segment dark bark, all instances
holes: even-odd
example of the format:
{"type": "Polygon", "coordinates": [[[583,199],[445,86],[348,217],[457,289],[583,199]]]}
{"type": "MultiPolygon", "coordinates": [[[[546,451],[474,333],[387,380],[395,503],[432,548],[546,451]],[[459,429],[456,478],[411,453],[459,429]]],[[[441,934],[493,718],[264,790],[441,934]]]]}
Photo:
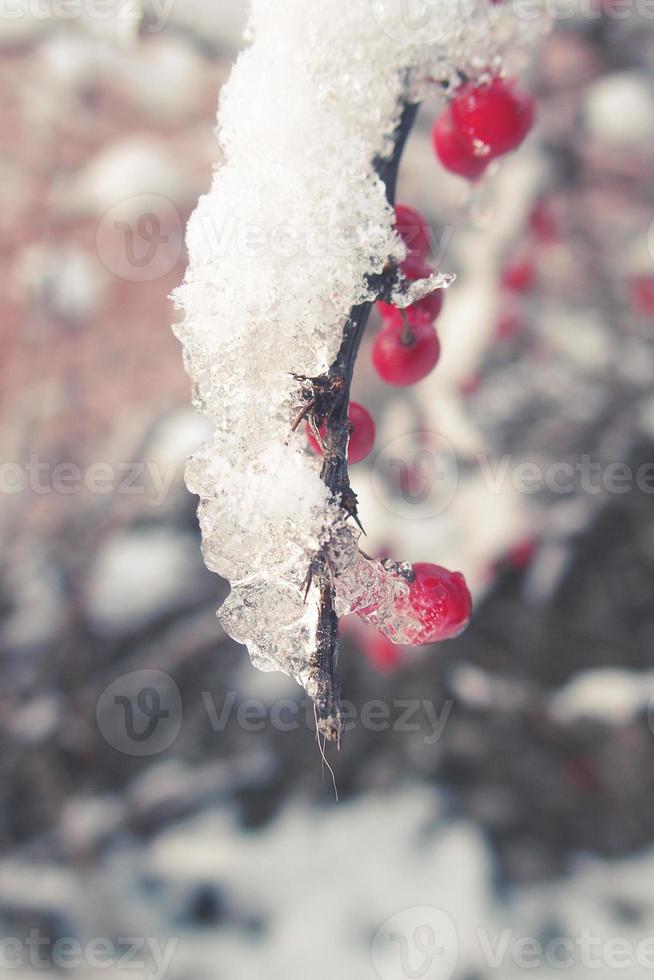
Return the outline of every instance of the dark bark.
{"type": "MultiPolygon", "coordinates": [[[[346,457],[349,432],[348,411],[351,383],[359,347],[373,304],[367,302],[354,307],[350,312],[338,354],[321,386],[331,392],[328,410],[324,412],[324,461],[320,477],[334,495],[340,498],[342,508],[359,523],[356,496],[350,486],[346,457]]],[[[343,723],[336,669],[338,650],[338,618],[334,610],[334,595],[327,554],[318,554],[309,573],[309,582],[316,581],[320,591],[320,608],[316,651],[311,664],[311,693],[316,704],[318,732],[327,739],[340,745],[343,723]]],[[[406,103],[395,134],[394,152],[389,159],[376,161],[375,168],[385,185],[388,203],[394,205],[397,178],[401,157],[419,106],[406,103]]],[[[379,297],[389,295],[397,276],[397,267],[389,265],[388,269],[371,280],[371,285],[379,297]]]]}

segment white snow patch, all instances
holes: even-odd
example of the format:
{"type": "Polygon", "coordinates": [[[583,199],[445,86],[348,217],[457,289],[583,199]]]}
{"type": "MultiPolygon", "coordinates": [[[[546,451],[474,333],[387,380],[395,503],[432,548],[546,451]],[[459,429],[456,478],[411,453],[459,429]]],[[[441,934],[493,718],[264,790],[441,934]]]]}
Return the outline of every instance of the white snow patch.
{"type": "Polygon", "coordinates": [[[195,541],[193,535],[157,528],[145,528],[116,533],[108,539],[98,551],[87,588],[87,606],[89,614],[98,628],[112,632],[143,625],[159,613],[183,604],[192,594],[198,570],[195,541]]]}
{"type": "Polygon", "coordinates": [[[550,712],[557,721],[569,722],[584,718],[600,721],[613,725],[622,725],[628,723],[649,706],[654,698],[654,671],[639,672],[616,668],[599,668],[578,674],[554,695],[550,703],[550,712]]]}

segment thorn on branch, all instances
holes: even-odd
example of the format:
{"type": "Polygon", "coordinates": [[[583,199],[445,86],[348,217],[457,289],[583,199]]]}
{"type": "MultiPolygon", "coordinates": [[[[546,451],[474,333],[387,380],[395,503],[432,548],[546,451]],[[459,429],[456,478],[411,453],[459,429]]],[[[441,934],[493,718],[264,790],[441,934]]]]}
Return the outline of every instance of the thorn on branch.
{"type": "MultiPolygon", "coordinates": [[[[348,417],[350,389],[356,357],[372,306],[371,301],[352,307],[344,329],[343,338],[338,354],[328,373],[312,378],[292,375],[302,385],[302,396],[305,403],[290,426],[294,432],[305,418],[324,453],[321,478],[333,495],[338,496],[343,511],[363,529],[357,514],[357,498],[351,487],[347,467],[347,447],[351,428],[348,417]]],[[[317,583],[319,590],[319,607],[315,654],[310,660],[307,690],[314,701],[319,734],[339,747],[344,727],[336,669],[338,646],[338,619],[334,606],[334,583],[335,571],[330,560],[328,544],[322,546],[312,560],[303,584],[305,601],[313,584],[317,583]]],[[[394,151],[389,158],[375,160],[375,168],[386,189],[388,204],[394,205],[398,169],[403,150],[417,113],[417,104],[405,103],[395,135],[394,151]]],[[[378,298],[389,299],[402,276],[396,264],[388,262],[382,273],[370,278],[369,287],[378,298]]],[[[409,576],[404,568],[400,573],[409,576]]]]}

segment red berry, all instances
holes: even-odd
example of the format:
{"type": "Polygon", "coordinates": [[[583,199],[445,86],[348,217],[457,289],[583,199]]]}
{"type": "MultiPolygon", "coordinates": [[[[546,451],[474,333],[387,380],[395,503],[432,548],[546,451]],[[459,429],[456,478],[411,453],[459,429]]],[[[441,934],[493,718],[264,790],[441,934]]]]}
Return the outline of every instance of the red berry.
{"type": "Polygon", "coordinates": [[[419,259],[424,260],[429,256],[431,248],[431,233],[426,219],[417,211],[405,205],[399,204],[395,206],[395,229],[397,233],[403,240],[409,251],[409,255],[415,256],[419,259]]]}
{"type": "Polygon", "coordinates": [[[632,305],[635,311],[642,316],[649,317],[654,316],[654,277],[645,275],[635,277],[630,280],[629,285],[632,305]]]}
{"type": "Polygon", "coordinates": [[[556,241],[558,237],[558,226],[554,215],[545,200],[540,200],[535,205],[528,219],[528,226],[530,231],[536,240],[542,243],[550,243],[556,241]]]}
{"type": "Polygon", "coordinates": [[[463,575],[459,572],[452,572],[436,564],[420,563],[413,565],[415,577],[409,588],[409,603],[420,622],[420,629],[415,632],[414,643],[419,644],[431,643],[457,636],[467,625],[471,614],[472,600],[463,575]]]}
{"type": "Polygon", "coordinates": [[[398,669],[402,659],[402,647],[395,644],[383,634],[372,629],[367,631],[362,641],[362,652],[372,667],[379,673],[389,673],[398,669]]]}
{"type": "Polygon", "coordinates": [[[470,82],[465,83],[455,93],[451,104],[452,122],[471,151],[476,148],[487,148],[489,156],[493,158],[517,148],[522,142],[531,128],[534,117],[534,102],[530,95],[518,89],[513,81],[495,77],[489,82],[481,85],[470,82]]]}
{"type": "Polygon", "coordinates": [[[518,258],[509,263],[504,269],[501,276],[501,283],[504,288],[512,292],[521,294],[528,292],[534,283],[536,276],[535,268],[531,259],[527,257],[518,258]]]}
{"type": "Polygon", "coordinates": [[[495,334],[497,340],[508,340],[519,334],[524,330],[525,324],[521,317],[514,313],[509,312],[501,315],[497,322],[495,334]]]}
{"type": "Polygon", "coordinates": [[[382,379],[390,384],[400,386],[413,384],[426,377],[437,363],[440,352],[440,345],[434,327],[429,323],[419,322],[413,325],[399,325],[389,324],[380,331],[375,340],[372,355],[373,365],[382,379]]]}
{"type": "Polygon", "coordinates": [[[433,323],[441,312],[443,304],[443,290],[436,290],[435,292],[427,296],[408,307],[402,310],[390,304],[380,301],[377,304],[379,312],[386,324],[401,326],[403,322],[403,313],[411,326],[423,323],[433,323]]]}
{"type": "MultiPolygon", "coordinates": [[[[371,416],[365,408],[356,402],[349,402],[348,416],[352,429],[348,445],[348,463],[353,464],[361,461],[368,456],[373,447],[375,438],[375,423],[371,416]]],[[[322,455],[322,449],[308,426],[307,429],[307,436],[312,449],[322,455]]],[[[324,437],[325,429],[324,423],[320,428],[320,432],[324,437]]]]}
{"type": "Polygon", "coordinates": [[[480,389],[481,383],[481,378],[477,375],[471,375],[462,380],[458,385],[458,389],[461,395],[465,396],[472,395],[480,389]]]}
{"type": "MultiPolygon", "coordinates": [[[[437,318],[441,311],[444,298],[443,290],[435,289],[429,294],[410,306],[406,312],[410,323],[426,322],[431,323],[437,318]]],[[[424,262],[414,257],[410,257],[400,264],[400,270],[404,277],[412,281],[429,278],[433,274],[434,270],[424,262]]]]}
{"type": "Polygon", "coordinates": [[[476,180],[482,176],[490,159],[490,156],[476,155],[454,125],[450,110],[446,109],[436,121],[432,130],[432,141],[437,156],[444,167],[451,172],[471,180],[476,180]]]}

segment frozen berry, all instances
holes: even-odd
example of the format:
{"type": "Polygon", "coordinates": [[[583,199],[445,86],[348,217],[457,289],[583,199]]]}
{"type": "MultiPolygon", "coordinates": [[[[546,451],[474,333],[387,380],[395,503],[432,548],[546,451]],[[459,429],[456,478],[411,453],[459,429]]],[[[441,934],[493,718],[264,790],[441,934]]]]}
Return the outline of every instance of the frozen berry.
{"type": "Polygon", "coordinates": [[[397,233],[403,240],[407,247],[409,254],[415,256],[419,259],[424,260],[429,256],[431,248],[431,236],[429,226],[425,218],[417,211],[405,205],[399,204],[395,206],[395,229],[397,233]]]}
{"type": "Polygon", "coordinates": [[[454,637],[461,633],[468,623],[471,614],[472,600],[463,575],[459,572],[452,572],[436,564],[420,563],[413,565],[415,577],[409,588],[409,603],[413,612],[420,622],[420,629],[416,632],[414,640],[415,644],[426,644],[454,637]]]}
{"type": "MultiPolygon", "coordinates": [[[[431,323],[437,318],[442,309],[444,294],[442,289],[436,289],[407,308],[407,317],[410,323],[427,322],[431,323]]],[[[422,260],[411,257],[400,264],[400,270],[404,277],[412,281],[427,279],[434,274],[434,270],[422,260]]]]}
{"type": "Polygon", "coordinates": [[[495,77],[490,82],[482,84],[467,82],[456,90],[451,105],[452,119],[454,126],[470,149],[487,148],[489,156],[493,158],[517,148],[528,134],[534,120],[534,102],[530,95],[520,90],[513,81],[495,77]]]}
{"type": "Polygon", "coordinates": [[[476,180],[482,176],[490,159],[488,155],[477,155],[455,127],[450,110],[446,109],[436,121],[432,131],[432,140],[435,152],[442,165],[448,170],[453,173],[471,180],[476,180]]]}
{"type": "Polygon", "coordinates": [[[436,364],[440,353],[440,345],[434,327],[429,323],[419,322],[411,325],[407,323],[398,325],[389,324],[380,331],[375,340],[372,355],[373,364],[380,377],[389,384],[401,386],[414,384],[427,376],[436,364]]]}
{"type": "Polygon", "coordinates": [[[386,324],[401,326],[403,322],[403,313],[411,326],[421,323],[433,323],[438,317],[443,307],[443,290],[437,290],[403,310],[382,301],[377,302],[378,310],[386,324]]]}
{"type": "MultiPolygon", "coordinates": [[[[368,456],[373,447],[375,438],[375,423],[371,416],[365,408],[356,402],[349,402],[348,417],[352,428],[348,445],[348,463],[353,464],[361,461],[368,456]]],[[[313,450],[321,454],[322,449],[311,430],[307,427],[308,440],[313,450]]],[[[324,437],[325,425],[320,426],[320,432],[324,437]]]]}

